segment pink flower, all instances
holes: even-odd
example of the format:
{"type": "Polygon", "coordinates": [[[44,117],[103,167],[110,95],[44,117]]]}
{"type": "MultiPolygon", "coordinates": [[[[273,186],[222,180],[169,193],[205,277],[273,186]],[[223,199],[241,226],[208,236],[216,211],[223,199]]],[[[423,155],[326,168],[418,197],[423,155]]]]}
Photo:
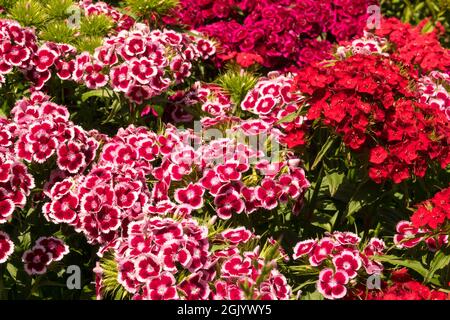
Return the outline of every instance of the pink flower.
{"type": "Polygon", "coordinates": [[[422,241],[422,237],[418,236],[420,231],[418,228],[414,227],[412,223],[408,221],[400,221],[396,227],[397,234],[394,235],[394,242],[398,248],[411,248],[415,246],[422,241]]]}
{"type": "Polygon", "coordinates": [[[156,277],[151,279],[148,284],[148,288],[149,292],[148,295],[151,300],[173,300],[178,298],[178,294],[175,286],[176,282],[174,276],[170,273],[164,273],[156,277]]]}
{"type": "Polygon", "coordinates": [[[275,182],[271,179],[265,178],[261,183],[261,185],[256,188],[256,198],[261,201],[262,206],[267,210],[271,210],[278,206],[278,200],[282,190],[280,186],[275,182]]]}
{"type": "Polygon", "coordinates": [[[340,254],[333,257],[333,263],[336,269],[337,270],[346,272],[349,278],[352,279],[356,277],[357,275],[357,271],[361,268],[362,264],[362,263],[359,257],[352,253],[351,251],[345,250],[340,253],[340,254]]]}
{"type": "Polygon", "coordinates": [[[14,251],[14,244],[10,239],[9,235],[2,231],[0,231],[0,264],[6,262],[9,257],[14,251]]]}
{"type": "Polygon", "coordinates": [[[318,241],[314,240],[310,239],[312,240],[308,240],[302,241],[297,243],[294,248],[294,252],[293,259],[295,260],[304,255],[311,253],[317,242],[318,241]]]}
{"type": "Polygon", "coordinates": [[[222,232],[221,235],[224,239],[232,244],[237,245],[237,244],[246,243],[253,235],[253,233],[245,228],[246,227],[237,227],[239,228],[232,229],[228,229],[222,232]]]}
{"type": "Polygon", "coordinates": [[[344,297],[347,292],[347,288],[344,286],[348,283],[349,279],[345,271],[337,271],[334,273],[332,269],[326,268],[321,271],[319,275],[319,279],[317,283],[317,289],[325,298],[330,299],[339,299],[344,297]]]}
{"type": "Polygon", "coordinates": [[[44,274],[47,270],[47,266],[51,263],[52,259],[51,253],[46,250],[43,246],[34,246],[32,250],[28,250],[23,254],[22,259],[24,263],[25,270],[29,275],[44,274]]]}
{"type": "Polygon", "coordinates": [[[234,212],[238,214],[243,212],[245,205],[238,192],[232,190],[232,191],[220,194],[215,197],[214,203],[217,208],[217,213],[218,217],[226,220],[231,218],[234,212]]]}
{"type": "Polygon", "coordinates": [[[186,188],[181,189],[177,189],[174,196],[176,201],[181,204],[185,204],[189,205],[193,209],[200,209],[203,205],[203,199],[204,189],[199,185],[190,183],[186,188]]]}

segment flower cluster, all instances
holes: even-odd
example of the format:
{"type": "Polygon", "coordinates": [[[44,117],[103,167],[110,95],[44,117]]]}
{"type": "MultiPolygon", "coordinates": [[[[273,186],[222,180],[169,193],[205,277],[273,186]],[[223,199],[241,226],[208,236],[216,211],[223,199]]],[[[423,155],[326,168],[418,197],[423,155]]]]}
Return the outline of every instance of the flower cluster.
{"type": "Polygon", "coordinates": [[[361,244],[361,240],[356,234],[349,232],[336,232],[319,240],[307,240],[297,243],[294,249],[293,260],[301,258],[311,266],[315,268],[320,268],[320,272],[317,284],[317,289],[326,299],[340,299],[347,295],[348,288],[354,285],[356,281],[350,281],[362,276],[362,269],[368,275],[379,274],[383,271],[383,267],[378,261],[371,259],[377,255],[382,255],[385,248],[383,240],[376,238],[372,238],[366,246],[361,250],[357,248],[361,244]]]}
{"type": "Polygon", "coordinates": [[[133,18],[128,15],[124,14],[112,6],[102,1],[95,2],[94,4],[92,0],[80,0],[78,4],[84,11],[85,16],[97,15],[101,14],[110,17],[113,21],[115,25],[114,30],[118,32],[125,30],[129,30],[133,26],[135,22],[133,18]]]}
{"type": "Polygon", "coordinates": [[[156,30],[150,31],[148,27],[142,24],[135,24],[134,28],[129,31],[122,31],[117,35],[105,39],[103,45],[96,49],[94,56],[84,53],[77,56],[75,60],[75,68],[72,79],[81,83],[85,83],[88,88],[95,89],[104,87],[108,84],[112,89],[118,92],[123,92],[128,99],[139,104],[165,91],[172,85],[180,83],[191,75],[192,63],[200,59],[207,59],[214,54],[216,49],[211,41],[194,36],[166,30],[162,31],[156,30]]]}
{"type": "Polygon", "coordinates": [[[133,299],[168,300],[178,299],[195,300],[213,299],[218,300],[241,300],[246,298],[277,299],[286,299],[290,297],[291,290],[284,276],[275,269],[275,261],[265,261],[259,249],[242,252],[241,247],[256,236],[246,228],[228,229],[215,236],[213,240],[208,240],[208,228],[200,225],[197,221],[191,218],[176,220],[170,217],[147,217],[129,224],[126,238],[121,238],[121,243],[115,250],[115,260],[118,265],[118,281],[129,293],[133,294],[133,299]],[[212,243],[221,244],[222,249],[212,250],[212,243]],[[252,296],[246,297],[245,288],[249,288],[252,296]],[[180,279],[182,272],[188,275],[180,279]],[[269,266],[269,271],[263,270],[269,266]]]}
{"type": "Polygon", "coordinates": [[[393,272],[391,276],[391,284],[383,283],[383,288],[379,291],[369,291],[366,297],[364,291],[359,294],[367,300],[450,300],[450,294],[440,291],[431,289],[419,282],[414,280],[408,273],[406,267],[393,272]]]}
{"type": "Polygon", "coordinates": [[[22,259],[24,263],[25,271],[30,275],[38,275],[46,273],[48,266],[53,262],[62,260],[65,255],[69,253],[69,247],[61,240],[57,238],[53,237],[41,237],[35,241],[35,245],[30,249],[24,252],[22,259]]]}
{"type": "Polygon", "coordinates": [[[120,235],[121,225],[145,214],[158,214],[162,215],[173,213],[183,216],[188,216],[194,211],[202,208],[207,201],[216,208],[217,215],[222,219],[229,219],[235,214],[245,213],[249,214],[259,209],[272,210],[282,203],[300,203],[304,192],[309,185],[303,170],[299,166],[299,160],[291,159],[271,164],[266,158],[256,162],[251,170],[251,161],[257,160],[257,152],[244,144],[228,139],[205,143],[200,136],[195,136],[191,130],[180,131],[168,125],[164,134],[158,135],[143,128],[130,127],[125,130],[121,129],[117,135],[104,143],[99,159],[87,175],[67,176],[57,172],[46,186],[45,193],[52,200],[43,207],[47,217],[56,223],[69,223],[85,234],[91,243],[108,243],[120,235]],[[149,190],[146,180],[146,176],[152,176],[154,180],[153,188],[149,190]],[[197,151],[190,145],[194,142],[199,144],[197,151]],[[188,177],[198,177],[189,183],[185,182],[188,177]],[[255,176],[255,170],[259,171],[262,177],[255,176]]]}
{"type": "MultiPolygon", "coordinates": [[[[302,66],[315,61],[319,61],[329,56],[331,44],[326,37],[320,41],[316,39],[325,33],[329,38],[333,38],[339,41],[352,38],[353,36],[362,34],[368,17],[367,12],[368,6],[377,2],[368,0],[348,1],[340,1],[284,0],[280,1],[268,0],[238,0],[202,1],[182,0],[174,13],[178,22],[191,27],[219,40],[222,50],[219,58],[226,60],[236,56],[238,62],[245,66],[258,62],[267,67],[288,68],[292,66],[302,66]]],[[[171,21],[175,20],[170,16],[171,21]]]]}
{"type": "Polygon", "coordinates": [[[49,97],[41,92],[34,92],[30,98],[25,98],[17,102],[11,112],[13,119],[13,129],[11,133],[16,140],[14,146],[15,153],[17,157],[28,162],[44,163],[56,154],[56,163],[61,171],[74,174],[79,173],[85,169],[93,160],[99,143],[92,136],[96,134],[95,131],[87,132],[80,127],[73,124],[69,119],[69,113],[66,107],[61,106],[49,101],[49,97]]]}
{"type": "Polygon", "coordinates": [[[282,130],[278,141],[290,148],[305,144],[304,138],[306,130],[305,117],[298,114],[299,106],[304,98],[302,95],[296,94],[291,91],[294,75],[282,75],[277,72],[268,73],[268,78],[261,78],[252,90],[248,92],[241,105],[241,109],[258,116],[260,120],[251,121],[245,126],[257,131],[255,126],[259,127],[276,128],[282,130]],[[282,121],[288,117],[289,121],[282,121]]]}
{"type": "Polygon", "coordinates": [[[373,32],[378,36],[385,38],[391,43],[393,48],[392,57],[395,60],[409,67],[413,68],[417,65],[423,72],[428,72],[436,70],[447,71],[450,67],[450,51],[442,47],[439,41],[439,37],[443,32],[443,27],[439,22],[432,32],[422,32],[428,21],[424,19],[418,26],[413,26],[406,24],[395,18],[389,18],[381,20],[380,27],[373,32]]]}
{"type": "Polygon", "coordinates": [[[17,21],[0,19],[0,88],[5,82],[5,75],[11,73],[14,68],[24,72],[31,69],[34,66],[33,59],[38,48],[36,36],[31,28],[22,28],[17,21]]]}
{"type": "Polygon", "coordinates": [[[435,194],[433,198],[426,201],[420,204],[415,212],[411,217],[410,221],[400,221],[397,225],[396,229],[397,233],[394,237],[394,243],[400,248],[411,248],[416,246],[423,242],[425,242],[429,250],[433,252],[449,244],[448,227],[448,221],[450,221],[450,188],[447,188],[435,194]]]}
{"type": "Polygon", "coordinates": [[[357,54],[336,62],[332,66],[314,65],[300,71],[296,78],[294,89],[309,96],[306,101],[310,106],[307,116],[310,120],[321,119],[322,123],[341,135],[345,144],[355,151],[363,151],[369,148],[370,176],[377,184],[389,179],[397,183],[410,178],[412,174],[423,178],[430,162],[437,160],[444,169],[450,162],[449,141],[450,136],[448,122],[440,110],[428,104],[417,101],[417,93],[411,89],[410,83],[413,79],[404,75],[399,67],[392,63],[389,57],[378,55],[357,54]]]}
{"type": "Polygon", "coordinates": [[[28,197],[35,184],[33,176],[29,173],[27,168],[20,160],[14,149],[14,143],[16,128],[17,128],[16,124],[2,118],[0,121],[0,224],[6,223],[11,217],[16,208],[24,208],[28,197]]]}
{"type": "Polygon", "coordinates": [[[450,89],[446,89],[450,87],[450,74],[447,74],[436,71],[432,71],[429,75],[423,77],[419,80],[418,89],[421,94],[420,101],[429,104],[443,112],[446,116],[448,121],[450,121],[450,89]]]}

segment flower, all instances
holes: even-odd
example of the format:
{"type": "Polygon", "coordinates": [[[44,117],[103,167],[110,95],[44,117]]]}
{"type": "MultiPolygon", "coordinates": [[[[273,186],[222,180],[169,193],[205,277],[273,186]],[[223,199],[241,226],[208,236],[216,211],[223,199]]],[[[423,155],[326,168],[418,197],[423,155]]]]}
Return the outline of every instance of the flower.
{"type": "Polygon", "coordinates": [[[315,240],[310,239],[310,240],[301,241],[296,244],[294,248],[294,252],[293,259],[295,260],[304,255],[311,253],[311,252],[314,248],[315,244],[316,246],[317,241],[315,240]]]}
{"type": "Polygon", "coordinates": [[[151,300],[172,300],[178,298],[178,294],[175,285],[176,282],[175,279],[171,273],[166,273],[160,275],[157,277],[151,279],[148,283],[148,288],[149,292],[148,294],[151,300]]]}
{"type": "Polygon", "coordinates": [[[45,247],[37,245],[32,248],[32,249],[25,251],[22,257],[22,261],[24,262],[25,271],[30,275],[36,275],[43,274],[47,271],[47,267],[52,261],[52,254],[47,251],[45,247]]]}
{"type": "Polygon", "coordinates": [[[422,237],[416,235],[420,233],[419,229],[414,227],[411,222],[405,221],[401,221],[397,224],[396,229],[397,233],[394,237],[394,242],[398,248],[411,248],[415,246],[422,241],[422,237]]]}
{"type": "Polygon", "coordinates": [[[177,189],[175,192],[175,196],[174,196],[176,201],[181,204],[185,204],[189,205],[192,209],[198,209],[202,207],[203,205],[203,196],[204,192],[203,188],[199,185],[194,184],[190,183],[186,188],[181,189],[177,189]]]}
{"type": "Polygon", "coordinates": [[[357,276],[357,271],[361,268],[362,264],[360,258],[352,253],[351,251],[342,251],[341,253],[333,257],[333,264],[336,270],[340,271],[344,271],[351,280],[357,276]]]}
{"type": "Polygon", "coordinates": [[[334,273],[332,269],[326,268],[321,271],[319,275],[319,279],[317,283],[317,289],[325,298],[334,300],[335,299],[341,299],[347,294],[347,290],[346,285],[349,281],[349,277],[345,271],[339,271],[339,270],[334,273]]]}
{"type": "Polygon", "coordinates": [[[14,251],[14,244],[10,239],[9,235],[2,231],[0,231],[0,264],[1,264],[7,261],[9,257],[14,251]]]}

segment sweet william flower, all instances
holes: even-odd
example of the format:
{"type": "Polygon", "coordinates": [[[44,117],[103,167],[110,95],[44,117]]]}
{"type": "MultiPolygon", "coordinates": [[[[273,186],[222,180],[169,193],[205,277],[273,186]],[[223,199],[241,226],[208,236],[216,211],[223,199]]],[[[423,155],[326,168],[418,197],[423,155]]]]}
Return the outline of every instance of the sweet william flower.
{"type": "Polygon", "coordinates": [[[14,251],[14,244],[10,239],[9,235],[2,231],[0,231],[0,264],[1,264],[7,261],[9,257],[14,251]]]}
{"type": "Polygon", "coordinates": [[[344,271],[338,271],[334,272],[332,269],[327,268],[322,270],[319,275],[319,279],[317,283],[317,289],[325,298],[334,300],[335,299],[341,299],[347,294],[347,290],[346,286],[349,280],[348,274],[344,271]]]}

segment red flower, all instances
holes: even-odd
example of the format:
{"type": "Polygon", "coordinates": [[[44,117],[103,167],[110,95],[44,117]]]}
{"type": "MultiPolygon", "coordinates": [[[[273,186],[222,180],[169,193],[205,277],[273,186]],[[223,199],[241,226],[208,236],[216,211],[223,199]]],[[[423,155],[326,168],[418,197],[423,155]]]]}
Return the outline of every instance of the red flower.
{"type": "Polygon", "coordinates": [[[256,54],[248,53],[244,52],[242,53],[238,53],[236,57],[236,62],[240,65],[245,68],[247,68],[257,63],[261,65],[263,64],[263,59],[260,55],[256,54]]]}
{"type": "Polygon", "coordinates": [[[380,146],[378,146],[370,150],[370,156],[369,161],[372,163],[376,164],[380,164],[384,162],[388,156],[388,154],[384,148],[380,146]]]}

